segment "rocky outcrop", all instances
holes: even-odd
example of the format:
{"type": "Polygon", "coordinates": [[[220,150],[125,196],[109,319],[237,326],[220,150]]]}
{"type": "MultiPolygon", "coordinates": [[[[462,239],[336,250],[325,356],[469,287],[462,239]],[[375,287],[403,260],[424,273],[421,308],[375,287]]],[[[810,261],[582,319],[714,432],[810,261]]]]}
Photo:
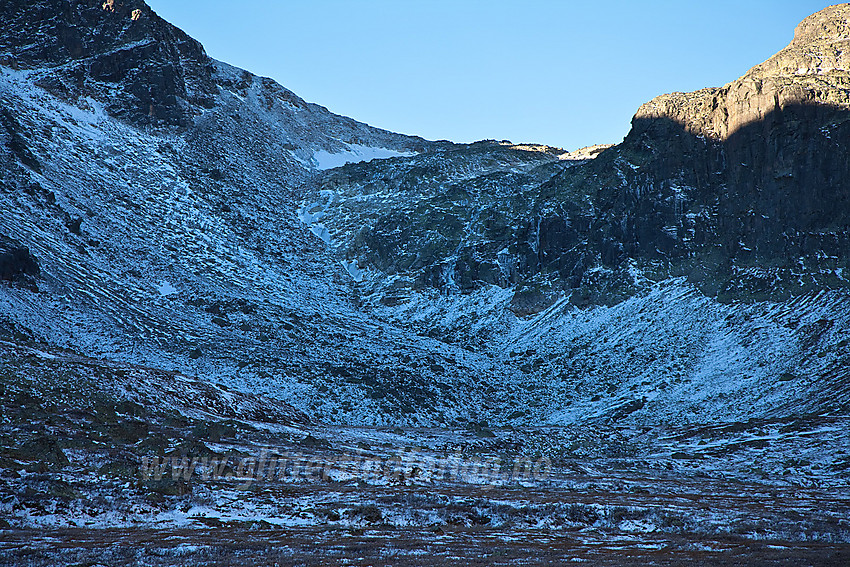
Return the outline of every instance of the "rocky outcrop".
{"type": "MultiPolygon", "coordinates": [[[[850,4],[832,6],[804,20],[797,28],[792,44],[739,79],[720,88],[661,96],[642,106],[634,117],[632,130],[616,155],[634,165],[624,173],[628,189],[608,188],[607,194],[628,193],[641,186],[641,196],[627,200],[630,209],[654,208],[654,212],[635,225],[662,227],[676,239],[670,241],[663,258],[702,258],[697,272],[721,268],[732,280],[735,272],[762,279],[761,288],[776,287],[780,280],[809,282],[801,287],[844,285],[842,278],[831,277],[845,269],[850,242],[850,49],[850,4]]],[[[658,243],[658,238],[634,238],[645,243],[658,243]]]]}
{"type": "Polygon", "coordinates": [[[673,93],[660,96],[645,104],[636,112],[635,122],[656,119],[669,119],[681,125],[686,133],[723,141],[748,125],[769,120],[774,115],[800,105],[826,105],[839,109],[850,110],[850,10],[850,5],[842,4],[827,8],[807,18],[797,27],[791,44],[765,62],[753,68],[741,78],[720,88],[708,88],[692,93],[673,93]]]}
{"type": "Polygon", "coordinates": [[[14,0],[3,7],[3,22],[0,28],[0,63],[16,68],[44,70],[38,84],[69,100],[90,96],[103,102],[109,113],[138,124],[188,125],[199,107],[210,107],[217,90],[213,81],[210,61],[200,43],[160,18],[141,0],[115,3],[98,0],[44,0],[26,1],[14,0]]]}
{"type": "Polygon", "coordinates": [[[6,146],[13,156],[21,163],[33,171],[40,172],[41,168],[40,162],[30,149],[23,132],[23,129],[13,114],[4,108],[0,110],[0,125],[5,129],[6,139],[6,146]]]}
{"type": "Polygon", "coordinates": [[[4,236],[0,236],[0,280],[15,284],[19,284],[31,288],[35,288],[35,281],[41,273],[38,263],[28,249],[19,242],[4,236]]]}

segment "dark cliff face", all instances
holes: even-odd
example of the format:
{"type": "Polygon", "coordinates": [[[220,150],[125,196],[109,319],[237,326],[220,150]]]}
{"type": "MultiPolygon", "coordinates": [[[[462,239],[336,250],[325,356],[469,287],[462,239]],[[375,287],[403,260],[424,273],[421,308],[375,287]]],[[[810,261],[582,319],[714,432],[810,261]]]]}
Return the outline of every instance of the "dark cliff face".
{"type": "MultiPolygon", "coordinates": [[[[716,243],[724,245],[725,254],[737,257],[749,256],[761,260],[788,260],[799,254],[816,251],[815,235],[830,233],[845,240],[850,222],[848,143],[850,139],[850,111],[832,106],[799,104],[778,109],[759,121],[746,126],[720,141],[696,137],[685,132],[678,123],[662,119],[636,119],[634,129],[622,147],[623,153],[638,148],[651,148],[654,156],[641,164],[648,179],[657,186],[662,186],[665,180],[679,178],[687,182],[687,198],[698,205],[716,207],[716,243]],[[789,248],[798,239],[801,250],[795,252],[789,248]]],[[[687,247],[680,244],[676,247],[686,252],[687,247]]]]}
{"type": "Polygon", "coordinates": [[[34,291],[37,291],[36,281],[41,272],[37,261],[26,247],[19,242],[4,236],[0,236],[0,280],[30,288],[34,291]]]}
{"type": "Polygon", "coordinates": [[[822,286],[844,285],[834,276],[847,266],[847,253],[850,248],[850,98],[846,87],[850,82],[850,61],[844,50],[850,40],[849,7],[840,4],[812,16],[799,25],[792,44],[736,81],[718,89],[664,95],[643,106],[634,117],[632,130],[622,144],[592,166],[597,171],[616,166],[618,160],[629,163],[618,182],[603,183],[598,191],[602,202],[611,204],[609,221],[601,223],[623,244],[625,256],[659,262],[698,281],[705,281],[708,292],[739,291],[760,294],[781,288],[783,294],[822,286]]]}
{"type": "Polygon", "coordinates": [[[137,124],[156,124],[182,126],[189,124],[197,106],[210,106],[217,90],[212,78],[212,68],[202,46],[183,32],[160,18],[142,1],[114,2],[110,0],[52,0],[5,2],[2,11],[3,23],[0,27],[0,63],[22,69],[42,69],[44,77],[38,83],[53,93],[69,100],[90,96],[103,103],[110,114],[137,124]]]}
{"type": "MultiPolygon", "coordinates": [[[[781,108],[719,140],[691,134],[681,124],[668,118],[636,118],[631,132],[622,145],[588,167],[594,171],[594,179],[601,180],[595,196],[598,214],[594,221],[603,263],[613,268],[630,259],[651,263],[668,275],[687,275],[713,294],[737,289],[757,295],[782,288],[782,293],[805,290],[817,285],[843,285],[832,276],[847,265],[847,252],[850,248],[850,120],[850,112],[836,106],[800,104],[781,108]]],[[[565,180],[564,184],[587,183],[576,178],[565,180]]]]}

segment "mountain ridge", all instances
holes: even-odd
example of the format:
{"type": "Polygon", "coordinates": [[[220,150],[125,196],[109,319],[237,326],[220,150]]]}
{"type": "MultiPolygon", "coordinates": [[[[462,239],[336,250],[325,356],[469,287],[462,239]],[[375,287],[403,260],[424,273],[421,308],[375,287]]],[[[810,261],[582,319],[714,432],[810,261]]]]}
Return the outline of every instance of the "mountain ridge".
{"type": "MultiPolygon", "coordinates": [[[[631,275],[630,261],[640,264],[655,277],[686,275],[712,296],[736,298],[785,297],[803,290],[845,287],[846,258],[837,253],[848,245],[848,223],[846,149],[839,141],[845,139],[848,109],[847,90],[842,86],[850,80],[840,46],[844,39],[800,30],[837,27],[846,15],[846,6],[835,6],[805,20],[790,46],[725,87],[662,95],[638,108],[626,139],[584,166],[564,168],[549,165],[548,181],[532,182],[531,201],[518,210],[497,210],[489,225],[507,228],[505,243],[477,247],[461,244],[459,259],[451,261],[452,247],[432,260],[434,277],[419,273],[409,274],[416,283],[429,278],[438,289],[469,289],[498,282],[503,286],[537,278],[543,307],[551,292],[572,291],[578,303],[616,300],[640,289],[631,275]],[[471,284],[439,279],[442,274],[472,274],[471,284]],[[819,56],[821,67],[811,64],[814,46],[827,55],[819,56]],[[611,272],[601,280],[589,277],[592,269],[611,272]],[[784,69],[794,66],[796,73],[788,75],[784,69]],[[805,255],[805,267],[795,265],[805,255]]],[[[394,263],[369,247],[369,223],[346,203],[339,212],[352,225],[365,225],[343,252],[348,260],[382,267],[394,263]]],[[[401,221],[414,240],[393,242],[393,251],[411,247],[421,250],[442,246],[427,240],[428,215],[401,221]]],[[[459,218],[475,218],[478,203],[447,197],[452,206],[464,211],[459,218]]],[[[447,234],[454,247],[466,237],[457,232],[461,222],[447,234]]],[[[474,227],[479,233],[470,242],[492,230],[483,224],[474,227]]],[[[397,240],[400,235],[380,233],[378,241],[397,240]]],[[[324,189],[318,178],[313,198],[324,189]]],[[[365,215],[381,215],[366,206],[365,215]]],[[[345,177],[344,171],[328,176],[345,177]]]]}

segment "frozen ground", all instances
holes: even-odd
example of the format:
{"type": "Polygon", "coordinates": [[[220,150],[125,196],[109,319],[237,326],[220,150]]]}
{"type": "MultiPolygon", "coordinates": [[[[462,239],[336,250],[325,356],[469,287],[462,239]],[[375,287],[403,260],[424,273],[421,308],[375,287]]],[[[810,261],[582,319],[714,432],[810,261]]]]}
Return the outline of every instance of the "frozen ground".
{"type": "Polygon", "coordinates": [[[320,425],[272,399],[241,395],[180,376],[139,367],[121,367],[67,353],[3,343],[3,465],[0,474],[0,565],[106,564],[110,565],[233,564],[343,565],[347,564],[420,565],[425,555],[432,564],[543,565],[575,562],[593,565],[839,565],[850,557],[848,418],[810,416],[787,420],[755,420],[714,427],[621,427],[617,425],[531,428],[362,428],[320,425]]]}

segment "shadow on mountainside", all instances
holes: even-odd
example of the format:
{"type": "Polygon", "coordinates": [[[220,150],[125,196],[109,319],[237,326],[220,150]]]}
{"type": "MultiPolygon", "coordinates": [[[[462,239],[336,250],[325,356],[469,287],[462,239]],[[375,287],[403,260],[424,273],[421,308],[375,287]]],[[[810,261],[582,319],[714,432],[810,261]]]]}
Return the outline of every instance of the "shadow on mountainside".
{"type": "Polygon", "coordinates": [[[577,183],[592,191],[592,182],[601,181],[595,191],[596,221],[588,234],[606,266],[616,267],[631,259],[655,265],[664,275],[686,275],[709,294],[741,298],[780,297],[817,288],[847,287],[840,270],[846,269],[850,236],[850,110],[823,105],[792,105],[774,111],[760,121],[747,124],[721,142],[692,134],[671,119],[636,119],[624,143],[605,153],[570,180],[572,171],[566,170],[563,185],[577,183]]]}
{"type": "MultiPolygon", "coordinates": [[[[634,294],[653,280],[685,276],[708,295],[725,300],[780,299],[814,290],[848,287],[844,276],[850,239],[850,110],[821,104],[786,105],[745,126],[721,141],[689,133],[684,125],[668,118],[634,118],[631,132],[621,144],[604,151],[596,159],[579,165],[540,160],[537,165],[501,146],[471,146],[440,155],[347,166],[316,179],[313,189],[335,195],[323,210],[323,222],[334,228],[339,253],[346,259],[404,279],[412,289],[434,288],[446,294],[469,293],[491,284],[517,290],[511,308],[519,315],[536,313],[562,294],[568,294],[575,305],[614,304],[634,294]],[[495,170],[486,166],[487,161],[503,164],[495,170]],[[365,197],[374,194],[386,195],[380,201],[365,197]]],[[[405,294],[391,288],[384,297],[394,305],[405,294]]]]}

